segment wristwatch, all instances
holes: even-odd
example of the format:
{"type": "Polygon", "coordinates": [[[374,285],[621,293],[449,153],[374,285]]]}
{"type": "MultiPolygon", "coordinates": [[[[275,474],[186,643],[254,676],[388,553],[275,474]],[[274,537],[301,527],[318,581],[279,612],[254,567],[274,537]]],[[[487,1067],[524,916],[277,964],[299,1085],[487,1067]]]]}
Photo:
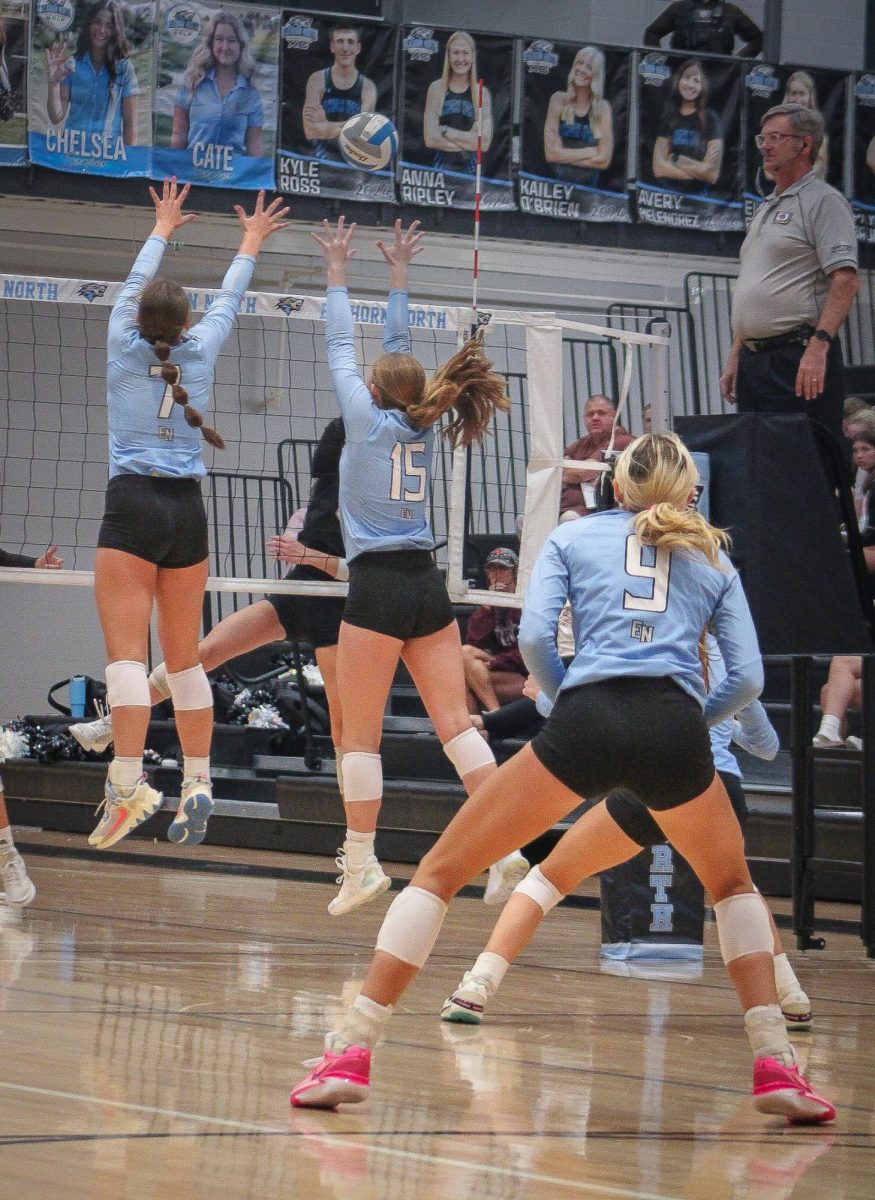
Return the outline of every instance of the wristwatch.
{"type": "Polygon", "coordinates": [[[818,328],[814,330],[813,337],[831,346],[833,340],[832,336],[828,334],[826,330],[822,328],[818,328]]]}

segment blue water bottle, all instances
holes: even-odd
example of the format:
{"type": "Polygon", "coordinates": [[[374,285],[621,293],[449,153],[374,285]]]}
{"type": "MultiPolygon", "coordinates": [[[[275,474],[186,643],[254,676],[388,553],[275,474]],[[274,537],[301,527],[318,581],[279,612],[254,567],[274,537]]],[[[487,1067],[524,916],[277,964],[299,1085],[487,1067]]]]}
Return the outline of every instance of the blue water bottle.
{"type": "Polygon", "coordinates": [[[83,675],[72,676],[69,682],[69,693],[71,716],[79,718],[86,716],[86,679],[83,675]]]}

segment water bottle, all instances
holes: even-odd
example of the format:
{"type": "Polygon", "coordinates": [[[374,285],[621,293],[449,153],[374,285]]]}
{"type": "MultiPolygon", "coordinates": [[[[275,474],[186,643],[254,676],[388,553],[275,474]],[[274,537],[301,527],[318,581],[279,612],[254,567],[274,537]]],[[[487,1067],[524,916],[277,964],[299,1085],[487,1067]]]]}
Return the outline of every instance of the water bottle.
{"type": "Polygon", "coordinates": [[[71,714],[73,717],[80,718],[86,716],[86,678],[82,675],[72,676],[69,682],[69,694],[71,714]]]}

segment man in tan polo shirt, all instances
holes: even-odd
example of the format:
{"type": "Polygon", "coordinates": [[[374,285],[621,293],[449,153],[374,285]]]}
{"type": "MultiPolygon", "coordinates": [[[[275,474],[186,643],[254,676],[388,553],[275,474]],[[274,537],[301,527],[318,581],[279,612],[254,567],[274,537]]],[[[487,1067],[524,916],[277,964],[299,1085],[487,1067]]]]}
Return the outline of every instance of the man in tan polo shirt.
{"type": "Polygon", "coordinates": [[[812,169],[823,139],[824,125],[821,113],[796,104],[781,104],[764,113],[757,138],[766,176],[775,182],[774,193],[763,202],[754,217],[740,252],[740,270],[732,299],[733,346],[720,380],[721,395],[741,411],[804,412],[830,429],[840,439],[845,394],[841,350],[836,336],[858,291],[856,232],[850,204],[837,190],[816,177],[812,169]]]}

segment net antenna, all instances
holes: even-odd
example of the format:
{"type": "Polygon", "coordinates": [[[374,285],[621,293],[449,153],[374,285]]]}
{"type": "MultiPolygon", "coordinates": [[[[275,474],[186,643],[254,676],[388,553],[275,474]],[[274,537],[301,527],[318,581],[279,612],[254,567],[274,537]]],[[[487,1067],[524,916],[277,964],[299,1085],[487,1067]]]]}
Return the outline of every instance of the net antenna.
{"type": "Polygon", "coordinates": [[[480,232],[482,158],[483,98],[483,77],[478,80],[478,100],[476,130],[475,191],[473,256],[472,271],[472,311],[473,317],[471,331],[472,336],[476,333],[478,322],[479,239],[480,232]]]}

